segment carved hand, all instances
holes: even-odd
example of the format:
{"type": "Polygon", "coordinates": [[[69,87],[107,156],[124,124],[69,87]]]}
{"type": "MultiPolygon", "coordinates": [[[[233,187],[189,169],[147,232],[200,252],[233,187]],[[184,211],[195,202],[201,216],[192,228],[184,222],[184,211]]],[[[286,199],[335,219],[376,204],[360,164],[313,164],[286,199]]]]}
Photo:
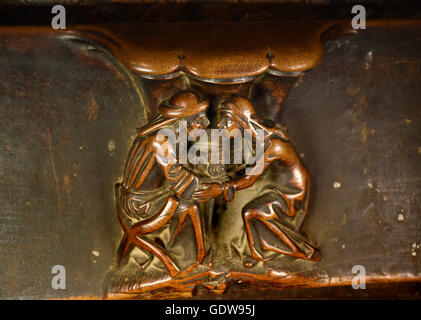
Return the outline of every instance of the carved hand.
{"type": "Polygon", "coordinates": [[[202,185],[206,188],[205,189],[194,192],[192,197],[196,200],[202,202],[215,198],[223,194],[223,188],[220,184],[216,183],[211,183],[213,184],[204,184],[202,185]]]}

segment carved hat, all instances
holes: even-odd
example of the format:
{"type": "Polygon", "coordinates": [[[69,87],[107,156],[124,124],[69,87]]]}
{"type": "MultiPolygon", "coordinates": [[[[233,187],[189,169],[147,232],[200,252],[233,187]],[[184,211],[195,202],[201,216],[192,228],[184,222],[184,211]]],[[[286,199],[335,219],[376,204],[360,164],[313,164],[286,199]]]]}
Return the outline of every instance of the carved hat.
{"type": "Polygon", "coordinates": [[[167,118],[182,118],[197,114],[201,112],[206,110],[209,106],[209,100],[201,100],[199,95],[191,91],[184,91],[186,92],[181,92],[174,95],[167,102],[160,105],[159,110],[162,115],[167,118]]]}
{"type": "Polygon", "coordinates": [[[223,102],[220,107],[221,111],[229,112],[234,119],[245,129],[248,128],[252,130],[257,135],[256,127],[262,129],[267,133],[275,133],[285,141],[290,141],[286,133],[287,129],[280,124],[270,120],[262,120],[258,118],[254,108],[252,104],[248,99],[238,96],[233,96],[230,100],[223,102]]]}
{"type": "Polygon", "coordinates": [[[154,132],[161,128],[172,124],[181,118],[188,117],[206,110],[209,106],[209,100],[201,100],[199,95],[193,92],[189,91],[185,91],[176,94],[171,97],[168,101],[164,103],[159,106],[159,112],[162,114],[145,126],[137,129],[139,135],[143,136],[154,132]]]}
{"type": "Polygon", "coordinates": [[[235,119],[241,123],[243,127],[250,127],[250,122],[254,122],[252,119],[256,114],[255,110],[251,102],[247,99],[240,96],[233,96],[230,100],[223,102],[223,103],[220,109],[226,111],[230,112],[235,119]]]}

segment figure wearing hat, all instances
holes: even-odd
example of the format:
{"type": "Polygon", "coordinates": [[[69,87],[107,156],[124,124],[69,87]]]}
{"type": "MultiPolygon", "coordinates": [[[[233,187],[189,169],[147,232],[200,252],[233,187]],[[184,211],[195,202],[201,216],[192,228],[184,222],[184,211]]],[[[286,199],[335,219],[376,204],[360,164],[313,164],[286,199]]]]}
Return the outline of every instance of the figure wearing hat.
{"type": "MultiPolygon", "coordinates": [[[[227,129],[231,138],[247,129],[255,139],[258,135],[257,131],[263,132],[262,140],[264,152],[261,156],[263,161],[263,166],[250,167],[247,173],[228,183],[233,194],[238,190],[249,188],[267,171],[271,170],[269,176],[269,184],[260,191],[258,196],[246,204],[242,209],[242,215],[252,259],[263,261],[269,261],[258,250],[257,243],[266,252],[276,253],[306,260],[318,260],[317,250],[308,243],[300,233],[300,228],[308,210],[310,182],[308,173],[285,132],[285,128],[271,120],[262,120],[257,117],[253,106],[249,100],[238,96],[234,96],[229,100],[221,103],[218,112],[218,128],[227,129]],[[261,222],[279,241],[277,245],[271,244],[255,228],[255,221],[261,222]]],[[[207,196],[213,198],[223,193],[218,186],[213,185],[202,191],[198,191],[195,195],[205,200],[207,196]]],[[[238,170],[234,167],[232,171],[237,172],[245,166],[238,166],[238,170]]],[[[250,267],[254,264],[246,262],[246,267],[250,267]]],[[[256,150],[255,144],[252,149],[256,150]]]]}
{"type": "Polygon", "coordinates": [[[153,122],[142,128],[138,129],[138,134],[131,147],[125,165],[122,183],[116,185],[116,196],[118,216],[124,231],[124,235],[119,248],[120,261],[132,247],[136,246],[148,253],[151,257],[142,267],[146,267],[155,255],[163,264],[171,276],[184,274],[202,262],[206,254],[201,221],[197,201],[198,197],[193,198],[194,192],[198,190],[200,186],[199,177],[178,160],[176,152],[178,140],[160,139],[159,134],[163,129],[176,130],[181,119],[186,121],[186,131],[189,136],[197,129],[205,129],[209,124],[205,111],[209,106],[209,102],[193,92],[180,92],[173,96],[159,107],[160,115],[153,122]],[[146,237],[150,233],[162,229],[174,216],[178,216],[178,223],[170,244],[175,240],[187,216],[189,216],[193,226],[197,248],[197,263],[181,273],[179,268],[163,246],[146,237]]]}

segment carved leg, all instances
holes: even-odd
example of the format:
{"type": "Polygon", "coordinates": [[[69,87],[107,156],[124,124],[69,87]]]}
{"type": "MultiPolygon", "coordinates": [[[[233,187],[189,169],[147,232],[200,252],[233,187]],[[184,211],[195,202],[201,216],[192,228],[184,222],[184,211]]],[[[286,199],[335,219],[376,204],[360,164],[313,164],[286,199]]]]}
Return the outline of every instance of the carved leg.
{"type": "Polygon", "coordinates": [[[171,276],[173,276],[179,273],[179,269],[171,258],[158,246],[142,238],[141,237],[159,229],[165,225],[170,219],[174,217],[174,213],[178,206],[178,202],[174,199],[170,197],[167,200],[165,204],[157,214],[150,218],[136,224],[131,228],[127,228],[119,213],[120,222],[123,226],[123,229],[126,231],[121,242],[119,250],[120,252],[120,261],[127,252],[131,245],[134,244],[158,257],[168,271],[171,276]]]}
{"type": "MultiPolygon", "coordinates": [[[[273,206],[276,205],[280,206],[279,202],[275,201],[277,202],[273,202],[266,204],[270,212],[270,215],[266,217],[265,221],[261,220],[270,230],[290,248],[291,248],[291,252],[285,251],[268,244],[263,238],[261,238],[262,244],[262,248],[265,250],[272,250],[272,251],[287,255],[306,260],[315,260],[313,257],[316,251],[313,247],[306,243],[305,242],[305,246],[311,249],[311,254],[308,256],[299,248],[296,245],[290,238],[275,225],[270,222],[270,218],[274,219],[279,220],[279,218],[277,214],[274,210],[273,206]]],[[[293,204],[289,211],[293,210],[293,204]]],[[[295,209],[294,214],[295,216],[295,209]]]]}
{"type": "Polygon", "coordinates": [[[170,275],[170,276],[174,276],[178,274],[180,271],[176,264],[174,262],[162,249],[146,240],[136,236],[132,241],[139,247],[146,250],[150,252],[160,259],[160,260],[168,271],[170,275]]]}
{"type": "Polygon", "coordinates": [[[306,246],[313,252],[308,256],[300,249],[299,249],[289,237],[276,226],[271,223],[270,221],[266,220],[260,220],[267,226],[269,230],[273,233],[287,245],[292,251],[286,251],[278,248],[269,244],[262,238],[260,238],[263,250],[270,250],[282,254],[306,260],[319,260],[313,257],[316,251],[309,244],[305,243],[306,246]]]}
{"type": "Polygon", "coordinates": [[[248,209],[250,210],[245,210],[242,215],[245,228],[248,240],[249,246],[251,253],[251,257],[256,260],[264,261],[265,262],[270,261],[268,260],[263,258],[260,253],[258,253],[257,249],[256,251],[254,238],[251,229],[251,220],[257,216],[256,211],[258,210],[252,209],[248,209]]]}
{"type": "Polygon", "coordinates": [[[197,259],[198,263],[202,262],[206,254],[205,246],[204,243],[204,239],[201,220],[200,217],[200,212],[196,205],[193,208],[192,206],[190,211],[189,209],[189,214],[192,221],[196,238],[197,247],[198,251],[198,255],[197,259]]]}
{"type": "Polygon", "coordinates": [[[200,212],[197,206],[191,206],[180,212],[180,216],[173,238],[171,242],[174,242],[177,236],[181,229],[187,215],[189,215],[192,222],[196,240],[197,252],[197,259],[196,263],[189,267],[177,276],[181,277],[187,274],[201,263],[206,255],[206,251],[204,243],[204,238],[202,229],[202,225],[200,217],[200,212]]]}
{"type": "Polygon", "coordinates": [[[270,250],[282,254],[306,260],[317,260],[314,256],[316,250],[306,243],[304,244],[311,250],[311,254],[308,256],[299,248],[296,245],[290,238],[275,225],[269,221],[272,219],[279,220],[279,218],[275,211],[273,210],[272,203],[268,203],[263,207],[269,208],[269,213],[265,212],[264,209],[249,209],[243,212],[243,218],[252,258],[256,260],[267,262],[270,259],[264,259],[260,253],[259,254],[255,246],[255,242],[251,230],[251,220],[254,218],[261,222],[276,236],[292,250],[290,251],[282,250],[269,244],[261,237],[259,237],[263,250],[270,250]]]}
{"type": "Polygon", "coordinates": [[[175,230],[170,242],[170,246],[172,246],[174,243],[178,235],[181,230],[184,223],[185,219],[186,218],[188,214],[188,210],[183,210],[185,211],[180,212],[180,216],[175,230]]]}
{"type": "Polygon", "coordinates": [[[119,255],[118,263],[118,267],[120,267],[122,260],[125,255],[128,251],[130,247],[132,244],[129,240],[127,235],[126,232],[123,236],[122,241],[121,239],[120,244],[118,250],[118,257],[119,255]]]}

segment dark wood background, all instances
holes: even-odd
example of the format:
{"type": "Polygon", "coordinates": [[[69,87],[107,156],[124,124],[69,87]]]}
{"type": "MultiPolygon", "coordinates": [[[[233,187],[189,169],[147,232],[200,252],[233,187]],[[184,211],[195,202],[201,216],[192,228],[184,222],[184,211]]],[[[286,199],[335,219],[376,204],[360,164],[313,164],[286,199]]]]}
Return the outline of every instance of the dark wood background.
{"type": "MultiPolygon", "coordinates": [[[[95,52],[54,37],[10,37],[0,31],[0,298],[65,298],[77,296],[102,297],[109,270],[115,263],[115,250],[121,234],[115,211],[113,189],[120,177],[126,155],[136,128],[146,122],[139,97],[130,80],[112,61],[95,52]],[[67,290],[51,289],[51,267],[58,264],[65,266],[67,273],[67,290]]],[[[352,277],[352,266],[360,264],[366,267],[367,275],[375,279],[407,280],[414,281],[421,277],[421,166],[421,28],[415,23],[391,26],[371,27],[355,36],[327,42],[322,62],[297,82],[280,114],[281,122],[289,128],[289,134],[309,170],[313,182],[310,212],[304,227],[323,254],[316,268],[327,273],[333,284],[352,277]],[[334,182],[340,182],[341,188],[333,188],[334,182]]],[[[420,284],[415,282],[391,287],[386,284],[372,285],[367,291],[344,288],[312,289],[254,294],[253,298],[318,297],[391,297],[420,298],[420,284]]],[[[96,7],[73,7],[75,14],[68,21],[76,23],[114,20],[160,21],[153,15],[156,6],[139,5],[138,12],[123,4],[109,4],[96,7]]],[[[2,24],[22,24],[45,23],[52,15],[42,7],[14,7],[9,0],[0,10],[2,24]]],[[[418,4],[405,0],[398,11],[380,1],[375,1],[372,6],[384,9],[370,12],[374,18],[417,18],[421,12],[418,4]]],[[[347,18],[346,6],[317,6],[320,12],[303,3],[293,7],[298,14],[292,18],[320,17],[347,18]]],[[[167,21],[183,19],[211,19],[207,11],[211,4],[180,4],[184,9],[169,9],[167,21]],[[182,15],[170,15],[180,10],[182,15]]],[[[235,20],[254,16],[248,5],[239,5],[237,16],[221,9],[221,19],[235,20]]],[[[268,12],[255,3],[262,17],[277,19],[286,15],[284,10],[268,12]]],[[[251,298],[248,288],[228,291],[227,298],[251,298]]]]}

